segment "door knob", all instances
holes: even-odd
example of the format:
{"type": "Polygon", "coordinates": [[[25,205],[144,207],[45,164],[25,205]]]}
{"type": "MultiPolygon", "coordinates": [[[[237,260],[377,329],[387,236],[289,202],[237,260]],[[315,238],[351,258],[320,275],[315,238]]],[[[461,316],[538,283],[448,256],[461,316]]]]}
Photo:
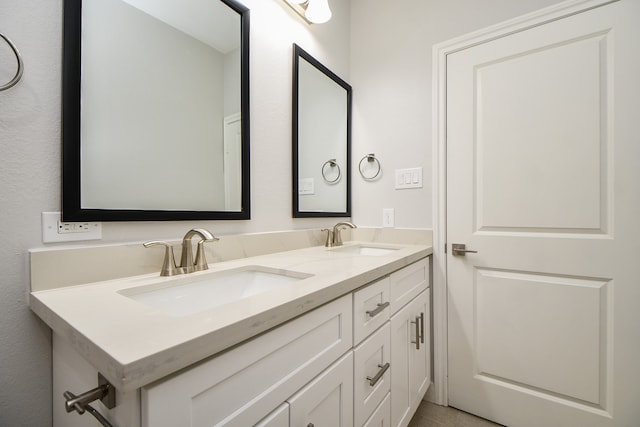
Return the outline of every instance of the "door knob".
{"type": "Polygon", "coordinates": [[[473,250],[467,250],[466,248],[466,244],[458,244],[454,243],[453,245],[452,243],[452,254],[455,256],[465,256],[466,253],[477,253],[477,251],[473,250]]]}

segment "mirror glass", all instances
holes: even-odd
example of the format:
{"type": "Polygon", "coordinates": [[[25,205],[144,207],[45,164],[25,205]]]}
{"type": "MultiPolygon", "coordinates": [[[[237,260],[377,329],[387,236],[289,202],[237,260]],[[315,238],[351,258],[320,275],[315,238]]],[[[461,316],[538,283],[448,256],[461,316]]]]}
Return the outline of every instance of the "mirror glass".
{"type": "Polygon", "coordinates": [[[249,219],[249,140],[248,47],[249,9],[232,0],[65,0],[63,108],[63,219],[68,220],[88,220],[249,219]]]}
{"type": "Polygon", "coordinates": [[[293,97],[293,217],[350,217],[350,154],[351,86],[294,43],[293,97]]]}

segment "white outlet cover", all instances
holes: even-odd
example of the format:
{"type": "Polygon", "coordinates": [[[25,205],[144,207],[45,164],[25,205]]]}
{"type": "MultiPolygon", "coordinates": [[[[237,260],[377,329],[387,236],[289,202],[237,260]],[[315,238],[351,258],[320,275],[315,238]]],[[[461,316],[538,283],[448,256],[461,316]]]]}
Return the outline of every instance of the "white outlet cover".
{"type": "Polygon", "coordinates": [[[44,243],[50,243],[72,241],[97,240],[102,238],[101,222],[77,222],[61,223],[61,212],[42,212],[42,239],[44,243]],[[77,231],[63,232],[59,232],[61,228],[63,229],[67,228],[78,229],[77,231]]]}
{"type": "Polygon", "coordinates": [[[382,226],[387,228],[394,227],[394,208],[383,208],[383,213],[382,226]]]}

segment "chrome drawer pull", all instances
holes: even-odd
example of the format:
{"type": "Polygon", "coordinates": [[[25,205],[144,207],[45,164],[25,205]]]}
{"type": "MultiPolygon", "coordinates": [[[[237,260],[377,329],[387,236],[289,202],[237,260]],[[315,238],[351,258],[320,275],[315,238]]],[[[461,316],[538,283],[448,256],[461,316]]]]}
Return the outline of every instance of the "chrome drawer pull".
{"type": "Polygon", "coordinates": [[[389,368],[390,366],[390,362],[389,364],[388,362],[383,365],[377,364],[380,369],[378,373],[373,377],[366,376],[368,377],[365,378],[369,381],[369,385],[373,387],[380,380],[384,374],[389,368]]]}
{"type": "Polygon", "coordinates": [[[390,305],[390,302],[386,302],[382,303],[378,303],[376,308],[373,310],[369,310],[365,313],[371,317],[374,317],[381,312],[387,307],[390,305]]]}
{"type": "Polygon", "coordinates": [[[421,326],[420,341],[423,345],[424,343],[424,327],[425,329],[424,320],[424,312],[421,312],[420,317],[420,324],[421,326]]]}

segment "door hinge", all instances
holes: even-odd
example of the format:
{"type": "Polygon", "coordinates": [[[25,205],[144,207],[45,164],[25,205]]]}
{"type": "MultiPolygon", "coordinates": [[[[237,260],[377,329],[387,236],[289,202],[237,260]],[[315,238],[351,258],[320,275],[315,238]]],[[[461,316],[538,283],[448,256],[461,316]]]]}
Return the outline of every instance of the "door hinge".
{"type": "Polygon", "coordinates": [[[447,254],[447,245],[445,242],[444,247],[444,254],[447,254]]]}

